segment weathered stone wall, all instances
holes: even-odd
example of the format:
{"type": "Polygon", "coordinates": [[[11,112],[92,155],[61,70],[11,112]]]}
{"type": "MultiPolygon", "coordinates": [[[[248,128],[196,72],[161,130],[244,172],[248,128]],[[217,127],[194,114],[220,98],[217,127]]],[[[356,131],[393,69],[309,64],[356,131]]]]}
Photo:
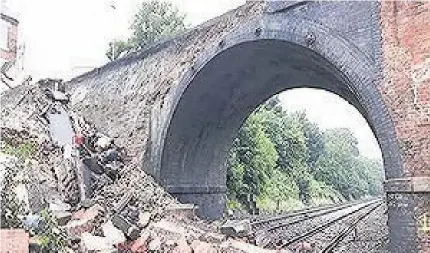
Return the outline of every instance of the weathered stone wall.
{"type": "MultiPolygon", "coordinates": [[[[171,97],[174,96],[173,88],[177,86],[183,74],[193,66],[199,54],[209,47],[219,42],[219,38],[223,36],[243,22],[263,13],[264,3],[250,3],[202,25],[177,38],[166,41],[147,49],[140,53],[113,62],[74,79],[69,82],[68,89],[73,90],[73,99],[74,109],[82,113],[102,131],[118,140],[120,145],[126,147],[129,153],[137,163],[141,162],[148,143],[149,136],[160,134],[161,128],[156,126],[163,122],[167,115],[164,109],[171,106],[171,97]]],[[[149,166],[150,161],[144,161],[144,166],[149,166]]]]}
{"type": "Polygon", "coordinates": [[[399,225],[415,227],[420,247],[420,252],[430,252],[430,242],[428,217],[430,217],[430,198],[429,194],[430,184],[430,85],[430,2],[426,1],[419,2],[383,1],[381,5],[381,27],[384,70],[384,80],[380,88],[384,98],[389,107],[395,126],[399,142],[402,148],[404,163],[404,176],[413,178],[420,177],[424,185],[422,190],[428,193],[412,194],[401,194],[397,193],[390,195],[388,200],[394,212],[410,212],[410,219],[403,220],[401,225],[393,214],[389,223],[395,222],[399,225]]]}

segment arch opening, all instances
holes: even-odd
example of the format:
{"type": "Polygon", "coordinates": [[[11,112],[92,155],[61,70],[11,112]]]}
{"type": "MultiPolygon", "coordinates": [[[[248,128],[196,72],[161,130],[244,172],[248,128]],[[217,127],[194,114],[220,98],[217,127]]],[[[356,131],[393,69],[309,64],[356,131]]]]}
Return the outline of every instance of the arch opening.
{"type": "Polygon", "coordinates": [[[239,43],[217,54],[193,77],[184,90],[173,112],[164,140],[159,178],[162,184],[182,201],[198,204],[200,213],[204,216],[214,218],[219,217],[224,207],[226,187],[226,163],[229,150],[238,130],[248,116],[261,104],[274,95],[286,90],[305,87],[325,90],[338,95],[354,106],[365,118],[377,138],[383,154],[385,170],[387,178],[394,176],[399,165],[389,168],[387,166],[398,163],[392,159],[391,153],[394,148],[390,138],[395,132],[386,122],[390,122],[383,103],[375,104],[366,104],[369,96],[380,96],[375,85],[353,84],[347,75],[331,62],[312,50],[287,41],[274,39],[261,39],[239,43]]]}
{"type": "Polygon", "coordinates": [[[382,195],[383,170],[381,149],[372,131],[366,121],[354,106],[333,93],[319,89],[307,88],[293,88],[277,94],[267,100],[251,113],[239,130],[231,146],[227,160],[227,206],[228,211],[246,212],[254,214],[281,212],[312,206],[335,203],[382,195]]]}

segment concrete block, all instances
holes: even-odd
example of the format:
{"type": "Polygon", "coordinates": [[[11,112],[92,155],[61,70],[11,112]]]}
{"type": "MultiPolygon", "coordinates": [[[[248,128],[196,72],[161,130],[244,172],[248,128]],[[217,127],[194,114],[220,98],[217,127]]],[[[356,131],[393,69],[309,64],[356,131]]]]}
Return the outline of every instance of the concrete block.
{"type": "Polygon", "coordinates": [[[112,222],[112,221],[109,220],[109,221],[102,225],[102,228],[103,234],[106,238],[112,245],[116,245],[124,242],[127,240],[123,232],[115,227],[112,222]]]}
{"type": "Polygon", "coordinates": [[[222,233],[232,237],[240,237],[247,236],[251,231],[251,225],[249,220],[228,220],[222,225],[220,229],[222,233]]]}
{"type": "Polygon", "coordinates": [[[83,233],[82,235],[82,239],[81,243],[82,249],[85,252],[97,252],[112,253],[116,253],[118,252],[113,246],[108,239],[104,237],[94,236],[89,233],[83,233]]]}

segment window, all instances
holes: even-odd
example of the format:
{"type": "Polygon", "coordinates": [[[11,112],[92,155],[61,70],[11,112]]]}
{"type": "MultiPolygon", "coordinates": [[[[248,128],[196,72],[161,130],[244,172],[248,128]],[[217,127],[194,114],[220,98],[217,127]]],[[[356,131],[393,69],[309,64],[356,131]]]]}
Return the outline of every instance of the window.
{"type": "Polygon", "coordinates": [[[8,22],[4,20],[0,20],[0,49],[8,50],[8,32],[9,24],[8,22]]]}

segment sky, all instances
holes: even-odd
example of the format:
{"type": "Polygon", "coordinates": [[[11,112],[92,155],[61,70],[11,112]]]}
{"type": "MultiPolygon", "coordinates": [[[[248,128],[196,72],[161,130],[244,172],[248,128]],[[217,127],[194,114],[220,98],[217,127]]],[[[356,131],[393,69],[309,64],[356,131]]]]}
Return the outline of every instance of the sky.
{"type": "MultiPolygon", "coordinates": [[[[6,2],[11,12],[16,13],[20,22],[20,38],[25,44],[24,66],[27,72],[32,74],[36,79],[45,76],[60,77],[68,79],[106,63],[107,59],[105,53],[108,46],[108,42],[115,38],[127,38],[130,34],[129,27],[134,13],[142,0],[27,0],[1,0],[6,2]],[[115,9],[110,6],[114,5],[115,9]]],[[[183,0],[169,0],[181,11],[187,15],[186,22],[187,26],[194,26],[223,13],[244,3],[246,0],[213,0],[209,1],[183,0]]]]}
{"type": "MultiPolygon", "coordinates": [[[[130,35],[129,27],[134,13],[142,0],[15,0],[1,0],[20,21],[19,30],[19,44],[24,44],[25,52],[23,62],[26,73],[32,75],[34,80],[43,77],[51,77],[68,79],[107,63],[106,52],[108,42],[115,38],[119,39],[126,38],[130,35]]],[[[380,151],[372,132],[364,119],[358,111],[344,100],[333,94],[322,91],[307,89],[297,89],[280,94],[284,108],[290,111],[306,110],[311,120],[317,123],[324,129],[338,127],[348,127],[354,132],[359,141],[359,147],[362,154],[372,158],[380,158],[380,151]]],[[[169,0],[182,12],[186,14],[186,24],[191,27],[217,16],[244,3],[246,0],[169,0]]]]}

